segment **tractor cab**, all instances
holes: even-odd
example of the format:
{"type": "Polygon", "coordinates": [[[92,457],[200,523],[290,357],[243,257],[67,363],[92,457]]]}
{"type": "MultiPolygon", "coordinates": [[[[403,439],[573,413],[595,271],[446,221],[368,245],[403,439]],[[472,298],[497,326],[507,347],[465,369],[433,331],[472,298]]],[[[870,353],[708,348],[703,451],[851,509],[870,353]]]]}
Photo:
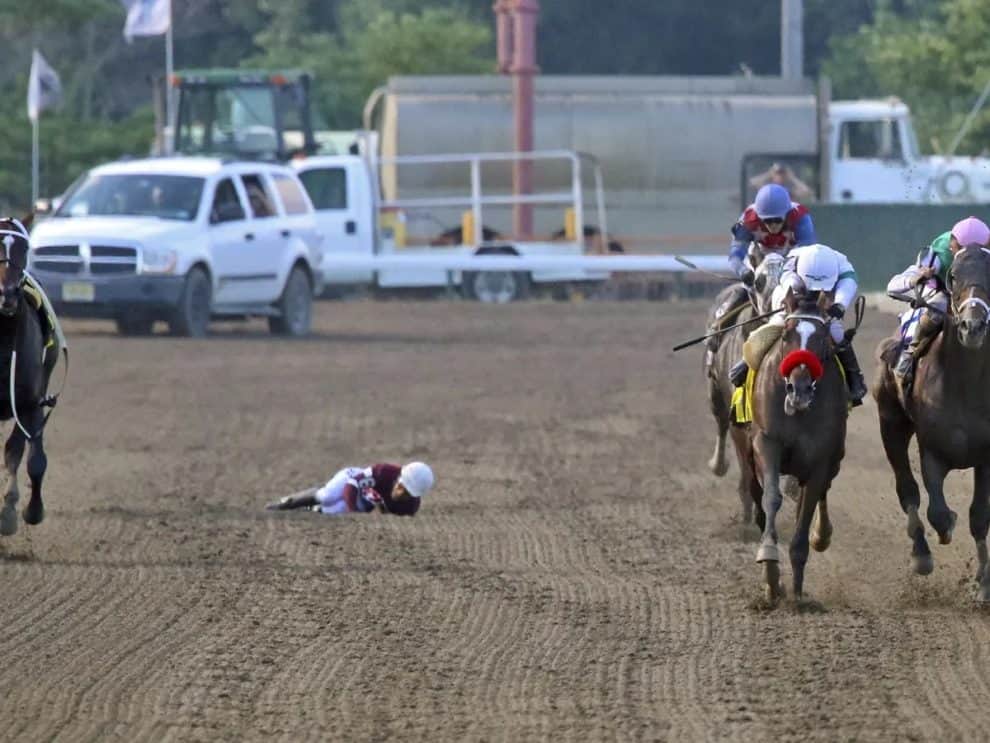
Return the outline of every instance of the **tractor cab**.
{"type": "Polygon", "coordinates": [[[170,149],[176,154],[220,156],[241,159],[255,159],[285,161],[298,154],[311,154],[319,150],[313,132],[310,104],[310,74],[298,70],[272,71],[218,69],[181,71],[171,76],[170,85],[177,112],[170,149]]]}

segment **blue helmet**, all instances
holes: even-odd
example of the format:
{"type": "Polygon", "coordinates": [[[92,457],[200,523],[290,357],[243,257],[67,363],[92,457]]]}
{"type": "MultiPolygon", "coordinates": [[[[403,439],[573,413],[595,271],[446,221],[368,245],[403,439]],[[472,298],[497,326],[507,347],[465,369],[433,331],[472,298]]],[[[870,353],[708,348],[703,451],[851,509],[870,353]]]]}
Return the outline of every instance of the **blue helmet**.
{"type": "Polygon", "coordinates": [[[776,184],[768,184],[760,188],[756,196],[754,206],[757,215],[761,220],[770,219],[783,219],[791,209],[791,201],[789,193],[783,186],[776,184]]]}

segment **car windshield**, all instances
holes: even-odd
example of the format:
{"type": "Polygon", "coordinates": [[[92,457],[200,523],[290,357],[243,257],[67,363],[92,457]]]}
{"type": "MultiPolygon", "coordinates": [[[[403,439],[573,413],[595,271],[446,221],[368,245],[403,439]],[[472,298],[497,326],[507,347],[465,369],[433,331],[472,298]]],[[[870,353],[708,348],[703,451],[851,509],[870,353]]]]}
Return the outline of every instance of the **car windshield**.
{"type": "Polygon", "coordinates": [[[165,219],[190,221],[196,218],[205,182],[204,178],[185,176],[141,174],[104,174],[88,176],[73,189],[56,213],[56,217],[68,218],[94,216],[144,216],[165,219]]]}

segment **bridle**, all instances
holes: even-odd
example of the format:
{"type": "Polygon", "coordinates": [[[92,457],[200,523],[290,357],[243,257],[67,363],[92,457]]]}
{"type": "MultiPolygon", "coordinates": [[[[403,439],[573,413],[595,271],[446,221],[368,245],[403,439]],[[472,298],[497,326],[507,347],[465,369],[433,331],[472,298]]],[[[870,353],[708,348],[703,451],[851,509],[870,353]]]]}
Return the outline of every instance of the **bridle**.
{"type": "MultiPolygon", "coordinates": [[[[824,329],[828,324],[829,320],[821,315],[804,312],[794,312],[786,315],[784,320],[785,325],[792,320],[797,322],[806,321],[816,323],[819,327],[824,329]]],[[[785,381],[785,390],[788,395],[793,394],[794,390],[794,384],[788,379],[783,380],[785,381]]],[[[812,394],[817,390],[817,380],[813,377],[811,381],[811,385],[812,394]]]]}
{"type": "MultiPolygon", "coordinates": [[[[978,307],[983,311],[983,322],[990,322],[990,304],[986,301],[979,297],[974,296],[977,287],[972,285],[968,287],[970,296],[958,303],[951,299],[953,278],[951,269],[947,274],[946,289],[949,291],[952,311],[953,316],[957,318],[961,317],[961,313],[968,308],[973,306],[978,307]]],[[[990,256],[990,250],[984,247],[979,248],[985,255],[990,256]]]]}

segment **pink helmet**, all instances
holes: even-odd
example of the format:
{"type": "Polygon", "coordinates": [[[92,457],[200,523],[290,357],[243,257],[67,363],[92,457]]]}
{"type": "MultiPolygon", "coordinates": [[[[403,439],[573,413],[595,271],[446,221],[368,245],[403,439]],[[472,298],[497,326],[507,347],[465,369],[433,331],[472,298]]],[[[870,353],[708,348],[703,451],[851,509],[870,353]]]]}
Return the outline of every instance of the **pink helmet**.
{"type": "Polygon", "coordinates": [[[959,245],[964,248],[974,244],[985,248],[990,240],[990,227],[980,219],[971,216],[954,225],[951,231],[951,235],[955,238],[959,245]]]}

